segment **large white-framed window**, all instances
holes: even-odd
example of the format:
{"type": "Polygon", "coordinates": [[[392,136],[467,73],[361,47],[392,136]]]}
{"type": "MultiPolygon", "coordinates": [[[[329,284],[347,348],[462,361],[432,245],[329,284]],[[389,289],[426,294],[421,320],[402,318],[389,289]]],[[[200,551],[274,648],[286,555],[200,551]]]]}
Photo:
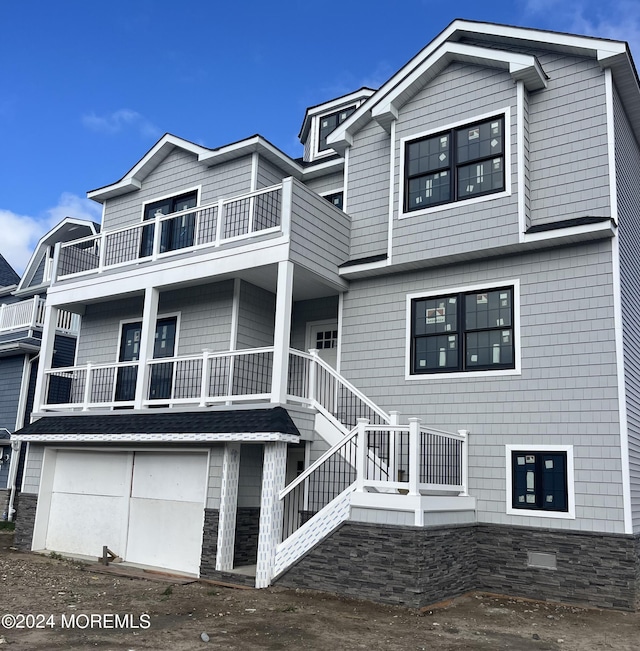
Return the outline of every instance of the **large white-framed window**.
{"type": "Polygon", "coordinates": [[[528,445],[524,444],[512,445],[507,444],[505,448],[506,470],[506,513],[510,515],[571,519],[575,519],[574,461],[572,445],[528,445]]]}
{"type": "Polygon", "coordinates": [[[430,380],[436,378],[462,378],[520,374],[520,284],[518,279],[497,281],[408,294],[406,298],[406,357],[405,380],[430,380]]]}
{"type": "Polygon", "coordinates": [[[481,115],[404,137],[400,141],[400,170],[401,174],[399,208],[398,213],[400,218],[435,212],[449,208],[511,195],[511,113],[510,106],[495,112],[481,115]]]}
{"type": "Polygon", "coordinates": [[[357,104],[354,103],[325,114],[317,116],[316,120],[317,124],[316,149],[316,156],[325,154],[334,153],[334,151],[327,143],[327,136],[331,133],[351,115],[357,109],[357,104]]]}

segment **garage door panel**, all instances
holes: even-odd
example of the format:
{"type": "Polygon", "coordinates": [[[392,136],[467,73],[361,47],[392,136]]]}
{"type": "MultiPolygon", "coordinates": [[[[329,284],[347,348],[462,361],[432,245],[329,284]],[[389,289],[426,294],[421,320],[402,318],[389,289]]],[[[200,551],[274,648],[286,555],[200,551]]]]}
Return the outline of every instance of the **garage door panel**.
{"type": "Polygon", "coordinates": [[[127,561],[181,571],[195,574],[199,573],[204,517],[203,504],[178,501],[131,498],[130,503],[130,514],[127,556],[127,561]]]}
{"type": "Polygon", "coordinates": [[[45,549],[56,551],[97,557],[102,555],[102,546],[106,545],[117,554],[124,554],[128,511],[127,499],[123,497],[82,495],[63,493],[56,493],[52,495],[45,549]]]}
{"type": "Polygon", "coordinates": [[[133,478],[131,494],[133,498],[144,498],[175,501],[196,502],[204,503],[207,474],[207,455],[203,453],[170,453],[136,452],[135,457],[133,478]]]}
{"type": "Polygon", "coordinates": [[[52,492],[60,492],[91,495],[122,496],[128,494],[130,485],[130,475],[129,454],[124,453],[75,451],[59,451],[56,456],[56,465],[52,492]]]}

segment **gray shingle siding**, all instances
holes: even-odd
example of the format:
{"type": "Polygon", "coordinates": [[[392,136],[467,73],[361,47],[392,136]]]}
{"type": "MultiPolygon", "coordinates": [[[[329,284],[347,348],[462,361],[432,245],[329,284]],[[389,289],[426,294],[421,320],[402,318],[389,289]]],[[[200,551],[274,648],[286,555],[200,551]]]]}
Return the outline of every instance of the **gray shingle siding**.
{"type": "Polygon", "coordinates": [[[276,298],[274,294],[247,282],[241,282],[238,322],[237,343],[237,349],[272,346],[274,341],[275,303],[276,298]]]}
{"type": "Polygon", "coordinates": [[[638,186],[638,171],[640,167],[640,149],[631,129],[616,91],[614,97],[614,112],[616,167],[619,229],[620,273],[622,305],[624,362],[630,475],[631,503],[634,533],[640,532],[640,326],[638,322],[640,311],[640,270],[637,263],[640,246],[640,226],[638,222],[638,207],[640,203],[640,190],[638,186]]]}
{"type": "Polygon", "coordinates": [[[328,174],[327,175],[305,181],[306,186],[318,194],[336,192],[334,191],[343,189],[344,183],[344,177],[342,172],[338,173],[328,174]]]}
{"type": "Polygon", "coordinates": [[[18,406],[24,365],[25,355],[22,354],[8,357],[0,358],[0,380],[1,384],[0,397],[0,428],[5,428],[12,432],[15,430],[18,406]]]}
{"type": "Polygon", "coordinates": [[[306,339],[307,324],[310,322],[333,319],[337,321],[338,315],[338,296],[330,296],[318,299],[301,301],[294,302],[292,317],[291,342],[291,347],[300,350],[306,351],[308,347],[306,339]]]}
{"type": "Polygon", "coordinates": [[[547,89],[529,95],[530,174],[532,225],[588,215],[593,216],[610,216],[608,173],[605,87],[604,74],[597,61],[543,52],[538,54],[541,65],[550,78],[547,89]]]}
{"type": "Polygon", "coordinates": [[[469,493],[478,498],[478,520],[484,522],[623,533],[623,515],[616,358],[614,334],[611,248],[609,240],[575,247],[542,251],[536,253],[352,282],[343,304],[342,373],[384,410],[399,409],[403,417],[419,416],[430,426],[451,431],[470,429],[469,493]],[[406,336],[406,294],[439,290],[519,279],[522,359],[522,374],[448,379],[442,375],[416,380],[405,380],[406,336]],[[576,520],[506,516],[505,444],[574,444],[576,509],[576,520]]]}
{"type": "Polygon", "coordinates": [[[210,168],[198,162],[195,155],[180,149],[176,149],[144,179],[141,190],[107,200],[103,226],[104,230],[113,230],[121,227],[134,225],[141,222],[143,204],[167,196],[178,195],[190,188],[201,185],[199,200],[200,205],[209,204],[219,199],[250,192],[251,183],[251,155],[215,166],[210,168]]]}
{"type": "Polygon", "coordinates": [[[282,179],[288,175],[268,161],[259,156],[257,174],[257,189],[268,187],[281,183],[282,179]]]}

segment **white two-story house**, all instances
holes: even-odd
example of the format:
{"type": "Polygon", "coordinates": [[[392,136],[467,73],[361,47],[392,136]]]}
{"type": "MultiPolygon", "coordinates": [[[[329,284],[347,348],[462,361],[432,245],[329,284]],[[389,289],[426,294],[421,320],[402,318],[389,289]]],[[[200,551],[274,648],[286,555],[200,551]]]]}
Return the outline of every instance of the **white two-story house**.
{"type": "Polygon", "coordinates": [[[305,156],[293,160],[260,136],[211,149],[166,134],[122,179],[88,193],[104,207],[101,233],[57,246],[46,307],[33,421],[12,437],[28,451],[18,503],[17,536],[22,548],[96,557],[107,548],[126,562],[265,587],[272,584],[317,588],[418,607],[474,589],[625,608],[638,604],[640,520],[640,366],[637,331],[640,89],[628,46],[623,42],[456,20],[377,90],[364,88],[307,110],[300,133],[305,156]],[[61,310],[82,316],[75,363],[63,369],[51,366],[56,319],[61,310]]]}

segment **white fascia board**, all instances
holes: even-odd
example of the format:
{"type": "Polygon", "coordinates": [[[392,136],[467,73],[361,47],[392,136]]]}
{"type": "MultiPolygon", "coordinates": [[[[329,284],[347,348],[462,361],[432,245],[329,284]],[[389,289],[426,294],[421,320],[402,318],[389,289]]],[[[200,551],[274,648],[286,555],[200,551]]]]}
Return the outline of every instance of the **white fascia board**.
{"type": "Polygon", "coordinates": [[[303,172],[302,166],[297,163],[287,155],[259,135],[220,148],[215,150],[203,150],[198,157],[198,161],[210,166],[251,154],[255,152],[274,163],[285,170],[292,176],[298,179],[302,178],[303,172]]]}
{"type": "Polygon", "coordinates": [[[386,102],[389,94],[408,76],[447,41],[454,42],[461,40],[465,35],[481,35],[530,44],[552,45],[557,48],[569,50],[574,54],[580,52],[584,55],[597,56],[598,51],[605,53],[620,53],[626,50],[625,44],[621,42],[533,29],[462,20],[455,20],[418,53],[378,90],[372,96],[368,101],[353,114],[329,136],[327,141],[337,151],[346,133],[355,134],[368,120],[367,112],[376,110],[377,105],[386,102]]]}
{"type": "Polygon", "coordinates": [[[347,104],[367,99],[377,91],[365,88],[360,88],[359,90],[321,104],[312,107],[307,109],[298,138],[303,142],[306,138],[311,125],[311,121],[314,116],[323,113],[330,112],[334,109],[337,109],[347,104]]]}
{"type": "Polygon", "coordinates": [[[241,249],[233,248],[224,251],[216,250],[210,255],[203,254],[192,258],[178,257],[169,261],[130,268],[128,267],[115,273],[92,274],[77,280],[54,285],[48,292],[47,300],[52,307],[103,299],[107,297],[134,293],[153,287],[161,288],[202,279],[214,280],[222,276],[237,273],[243,270],[273,264],[289,258],[289,240],[287,236],[280,236],[261,242],[245,245],[241,249]]]}
{"type": "Polygon", "coordinates": [[[139,442],[154,443],[179,442],[183,443],[216,442],[222,441],[227,442],[233,441],[248,442],[278,442],[299,443],[301,438],[297,435],[274,432],[246,432],[242,433],[138,433],[116,434],[45,434],[11,435],[11,441],[38,443],[135,443],[139,442]]]}
{"type": "Polygon", "coordinates": [[[398,110],[453,61],[457,61],[486,66],[501,68],[509,71],[515,81],[522,80],[528,90],[533,91],[546,87],[546,76],[535,56],[451,42],[447,42],[418,66],[381,102],[371,110],[372,118],[388,131],[391,123],[398,115],[398,110]]]}
{"type": "Polygon", "coordinates": [[[345,162],[343,158],[335,158],[330,160],[320,161],[303,169],[303,174],[302,178],[303,182],[319,177],[327,175],[336,172],[343,171],[345,162]]]}
{"type": "Polygon", "coordinates": [[[199,157],[203,153],[209,151],[205,148],[171,134],[165,134],[121,180],[113,184],[88,192],[87,197],[102,204],[106,199],[141,189],[141,183],[156,166],[176,147],[187,151],[199,157]]]}

